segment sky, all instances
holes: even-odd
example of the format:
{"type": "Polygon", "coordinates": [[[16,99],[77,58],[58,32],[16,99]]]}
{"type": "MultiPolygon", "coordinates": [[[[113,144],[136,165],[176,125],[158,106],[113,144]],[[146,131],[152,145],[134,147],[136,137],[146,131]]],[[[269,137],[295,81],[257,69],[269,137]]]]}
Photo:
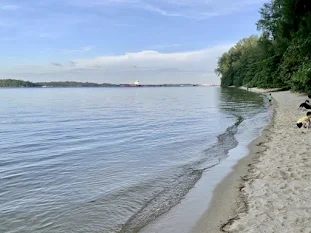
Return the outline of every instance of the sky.
{"type": "Polygon", "coordinates": [[[258,33],[256,29],[256,22],[259,18],[259,8],[268,0],[116,0],[0,0],[0,79],[9,78],[20,79],[32,81],[76,81],[106,83],[131,83],[138,79],[143,84],[176,83],[191,83],[216,84],[220,82],[214,71],[219,57],[242,38],[258,33]]]}

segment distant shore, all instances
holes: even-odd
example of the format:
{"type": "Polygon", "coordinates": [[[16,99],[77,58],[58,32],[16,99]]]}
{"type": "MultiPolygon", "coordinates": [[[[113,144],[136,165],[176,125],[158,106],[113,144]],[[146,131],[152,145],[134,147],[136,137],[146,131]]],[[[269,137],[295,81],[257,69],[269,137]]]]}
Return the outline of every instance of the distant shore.
{"type": "Polygon", "coordinates": [[[297,110],[298,103],[303,102],[307,99],[306,95],[289,93],[289,91],[273,92],[273,90],[252,89],[251,91],[260,92],[272,92],[273,100],[273,105],[275,108],[275,112],[272,123],[264,129],[262,135],[253,142],[249,147],[249,156],[243,159],[235,166],[234,171],[225,178],[217,187],[214,193],[212,202],[208,209],[195,228],[193,233],[228,232],[228,233],[245,232],[305,232],[310,226],[309,221],[311,213],[307,207],[311,204],[309,197],[309,193],[311,180],[310,158],[309,154],[311,147],[308,139],[311,132],[304,131],[295,127],[295,123],[298,118],[304,116],[306,112],[297,110]]]}
{"type": "Polygon", "coordinates": [[[134,88],[143,87],[182,87],[205,86],[219,86],[219,84],[188,84],[190,83],[182,84],[122,84],[100,83],[87,82],[67,81],[62,81],[40,82],[33,82],[21,80],[11,79],[0,79],[0,88],[48,88],[69,87],[67,88],[74,87],[120,87],[129,88],[136,87],[134,88]]]}

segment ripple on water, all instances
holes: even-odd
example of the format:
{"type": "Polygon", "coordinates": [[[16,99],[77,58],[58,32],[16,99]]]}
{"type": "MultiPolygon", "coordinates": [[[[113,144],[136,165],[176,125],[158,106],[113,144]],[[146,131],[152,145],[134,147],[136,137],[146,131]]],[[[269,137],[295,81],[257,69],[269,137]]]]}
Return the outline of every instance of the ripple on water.
{"type": "Polygon", "coordinates": [[[0,232],[12,233],[19,232],[39,233],[44,232],[102,232],[133,232],[176,205],[201,176],[203,170],[215,165],[225,158],[229,149],[238,143],[234,137],[238,124],[234,125],[239,115],[247,121],[265,109],[261,96],[241,91],[233,91],[217,88],[191,88],[93,89],[17,89],[3,90],[0,94],[0,106],[6,114],[1,116],[0,148],[2,152],[0,159],[0,217],[1,221],[0,232]]]}

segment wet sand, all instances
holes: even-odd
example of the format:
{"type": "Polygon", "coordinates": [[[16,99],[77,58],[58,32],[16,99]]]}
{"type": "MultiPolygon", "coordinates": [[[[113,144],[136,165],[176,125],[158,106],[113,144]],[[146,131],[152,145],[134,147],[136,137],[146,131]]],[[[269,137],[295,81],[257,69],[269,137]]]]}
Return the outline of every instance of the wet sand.
{"type": "MultiPolygon", "coordinates": [[[[305,115],[307,111],[301,111],[297,110],[299,104],[307,99],[306,95],[293,94],[287,91],[283,92],[272,92],[273,102],[276,112],[273,120],[269,126],[265,128],[261,136],[254,141],[249,147],[249,156],[244,158],[235,166],[234,171],[230,174],[218,185],[213,194],[212,202],[208,209],[193,229],[192,233],[243,232],[310,232],[311,228],[311,201],[309,197],[311,184],[311,159],[309,159],[311,148],[311,131],[300,129],[297,128],[295,123],[297,119],[305,115]]],[[[263,92],[260,90],[251,88],[250,91],[263,92]]]]}

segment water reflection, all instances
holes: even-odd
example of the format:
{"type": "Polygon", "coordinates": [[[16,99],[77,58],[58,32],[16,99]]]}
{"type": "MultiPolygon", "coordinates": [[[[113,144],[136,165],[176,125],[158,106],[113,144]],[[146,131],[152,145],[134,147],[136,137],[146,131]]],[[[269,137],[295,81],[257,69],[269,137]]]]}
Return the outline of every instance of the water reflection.
{"type": "Polygon", "coordinates": [[[245,113],[249,114],[251,112],[255,114],[256,113],[262,110],[265,106],[264,98],[260,94],[247,91],[236,88],[221,88],[220,90],[220,94],[219,109],[224,112],[232,114],[232,113],[236,115],[237,116],[241,116],[245,115],[245,113]]]}

